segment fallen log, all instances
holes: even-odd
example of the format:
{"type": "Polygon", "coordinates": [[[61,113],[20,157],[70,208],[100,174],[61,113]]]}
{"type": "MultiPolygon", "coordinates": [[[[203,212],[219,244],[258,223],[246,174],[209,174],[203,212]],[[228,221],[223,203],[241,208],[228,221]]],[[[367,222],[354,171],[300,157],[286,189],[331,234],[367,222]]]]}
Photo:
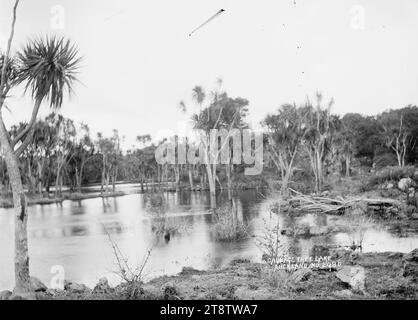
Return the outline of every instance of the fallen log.
{"type": "Polygon", "coordinates": [[[342,197],[334,198],[312,195],[305,195],[292,189],[289,190],[296,194],[288,200],[290,206],[293,210],[302,211],[308,213],[317,213],[340,214],[344,213],[347,209],[352,209],[360,204],[362,205],[366,205],[368,209],[374,209],[372,210],[380,209],[395,208],[397,209],[401,207],[401,202],[397,200],[384,198],[371,199],[365,198],[348,198],[346,199],[342,197]]]}

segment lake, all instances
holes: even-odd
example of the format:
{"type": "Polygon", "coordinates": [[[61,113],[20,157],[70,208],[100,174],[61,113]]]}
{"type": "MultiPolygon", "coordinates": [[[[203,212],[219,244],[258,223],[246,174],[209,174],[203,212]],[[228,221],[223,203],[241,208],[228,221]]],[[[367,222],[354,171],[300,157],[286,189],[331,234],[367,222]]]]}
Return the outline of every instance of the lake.
{"type": "MultiPolygon", "coordinates": [[[[82,283],[93,287],[101,277],[106,276],[112,284],[117,284],[119,280],[115,273],[118,269],[110,238],[119,248],[132,265],[141,264],[147,252],[151,247],[151,253],[144,272],[146,280],[161,275],[171,275],[180,272],[184,266],[199,269],[207,269],[225,265],[235,258],[246,258],[256,262],[261,260],[262,253],[256,243],[271,215],[269,207],[272,200],[255,190],[239,191],[235,196],[239,218],[248,222],[250,237],[244,240],[228,243],[216,241],[211,233],[212,217],[209,208],[209,194],[202,192],[164,192],[168,210],[163,215],[173,224],[181,227],[181,231],[170,235],[170,240],[155,234],[155,224],[164,219],[149,210],[143,194],[132,194],[108,199],[96,198],[79,201],[65,201],[61,204],[35,205],[29,207],[29,219],[28,226],[31,274],[39,278],[48,286],[58,267],[64,270],[66,279],[82,283]]],[[[363,251],[393,251],[408,252],[418,247],[418,237],[415,233],[401,237],[393,234],[377,223],[372,223],[364,230],[363,251]]],[[[13,209],[0,209],[0,290],[11,289],[14,283],[13,266],[13,209]]],[[[354,235],[349,232],[336,232],[330,235],[305,238],[282,236],[283,250],[293,255],[304,256],[312,255],[312,248],[316,245],[327,244],[350,245],[354,235]]],[[[305,224],[319,227],[346,223],[338,217],[309,214],[295,219],[283,213],[278,216],[280,226],[289,227],[305,224]]],[[[138,191],[138,185],[121,185],[117,189],[138,191]]],[[[227,201],[226,194],[219,194],[218,203],[227,201]]]]}

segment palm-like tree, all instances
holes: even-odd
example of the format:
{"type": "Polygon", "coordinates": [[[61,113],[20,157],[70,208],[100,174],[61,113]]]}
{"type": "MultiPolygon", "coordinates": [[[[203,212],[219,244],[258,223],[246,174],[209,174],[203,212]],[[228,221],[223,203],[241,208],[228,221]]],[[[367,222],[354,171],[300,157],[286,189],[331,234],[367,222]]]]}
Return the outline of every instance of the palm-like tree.
{"type": "Polygon", "coordinates": [[[195,86],[192,90],[192,97],[194,101],[195,101],[201,106],[203,102],[204,101],[206,96],[205,92],[201,86],[195,86]]]}
{"type": "MultiPolygon", "coordinates": [[[[29,90],[34,101],[34,106],[31,119],[27,127],[16,137],[16,142],[22,139],[32,128],[42,102],[48,101],[51,108],[58,109],[62,106],[64,93],[67,89],[69,96],[73,90],[73,84],[76,80],[76,75],[80,60],[76,46],[71,44],[71,42],[62,38],[58,39],[54,37],[49,38],[47,37],[29,41],[23,51],[18,53],[19,68],[16,83],[25,83],[25,92],[29,90]]],[[[21,149],[24,149],[30,141],[31,135],[28,135],[28,139],[22,141],[21,149]]]]}
{"type": "Polygon", "coordinates": [[[29,42],[21,52],[17,54],[17,59],[9,58],[10,48],[13,37],[18,1],[16,1],[14,8],[12,26],[6,52],[2,61],[7,66],[2,69],[0,88],[0,142],[4,155],[12,189],[15,214],[15,293],[28,295],[31,291],[29,269],[29,263],[27,229],[27,203],[23,188],[21,174],[19,168],[18,158],[32,140],[34,126],[40,106],[44,102],[48,102],[52,108],[56,109],[61,107],[65,90],[71,93],[73,84],[76,79],[76,71],[80,62],[77,49],[70,41],[56,38],[40,38],[29,42]],[[1,113],[9,89],[16,84],[24,84],[26,91],[30,90],[34,104],[30,121],[12,139],[6,129],[1,113]],[[17,62],[16,72],[7,72],[9,64],[12,60],[17,62]]]}
{"type": "Polygon", "coordinates": [[[201,113],[202,109],[202,105],[206,98],[206,94],[202,86],[195,86],[192,90],[192,98],[199,106],[199,114],[201,113]]]}

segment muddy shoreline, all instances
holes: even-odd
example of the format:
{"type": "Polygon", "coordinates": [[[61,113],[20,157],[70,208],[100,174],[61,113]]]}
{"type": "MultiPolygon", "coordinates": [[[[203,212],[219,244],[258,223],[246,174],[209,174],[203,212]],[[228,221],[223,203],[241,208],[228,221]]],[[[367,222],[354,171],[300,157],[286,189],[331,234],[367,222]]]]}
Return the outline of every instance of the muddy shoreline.
{"type": "MultiPolygon", "coordinates": [[[[101,198],[107,198],[118,197],[133,194],[146,194],[150,192],[138,190],[124,191],[119,190],[117,191],[111,191],[107,193],[90,192],[92,193],[67,192],[63,192],[63,197],[56,197],[52,196],[48,197],[43,197],[39,195],[31,195],[27,194],[27,202],[29,206],[36,205],[45,205],[57,203],[61,203],[66,200],[77,201],[88,199],[101,198]]],[[[13,207],[13,200],[11,195],[4,196],[0,194],[0,208],[8,209],[13,207]]],[[[258,190],[267,189],[264,187],[257,187],[249,186],[247,187],[242,187],[234,189],[235,191],[244,190],[258,190]]],[[[190,190],[190,188],[182,188],[181,190],[192,192],[208,192],[210,189],[205,189],[195,188],[194,190],[190,190]]],[[[172,187],[162,189],[161,192],[177,192],[176,188],[170,188],[172,187]]]]}
{"type": "MultiPolygon", "coordinates": [[[[329,269],[316,269],[304,268],[289,272],[282,270],[272,270],[267,264],[250,262],[246,260],[234,260],[225,268],[203,271],[187,268],[177,275],[158,277],[146,283],[124,283],[112,288],[104,277],[98,283],[93,289],[81,284],[66,282],[64,290],[49,289],[38,280],[34,280],[35,298],[39,300],[94,300],[98,299],[119,300],[131,299],[138,300],[198,300],[205,299],[228,300],[261,299],[275,300],[312,299],[341,299],[345,300],[356,299],[366,300],[375,299],[418,299],[418,248],[407,254],[392,252],[362,254],[362,253],[339,249],[331,252],[331,258],[341,262],[340,267],[329,269]],[[353,269],[361,272],[353,274],[353,269]]],[[[0,299],[23,299],[7,291],[2,291],[0,295],[0,299]]]]}

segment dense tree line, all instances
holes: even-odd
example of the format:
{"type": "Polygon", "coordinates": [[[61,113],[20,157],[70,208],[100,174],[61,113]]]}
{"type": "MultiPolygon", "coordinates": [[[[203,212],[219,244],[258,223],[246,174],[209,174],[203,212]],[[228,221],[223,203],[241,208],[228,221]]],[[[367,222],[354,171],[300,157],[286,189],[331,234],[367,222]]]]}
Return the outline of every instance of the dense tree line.
{"type": "Polygon", "coordinates": [[[332,100],[322,107],[322,94],[317,94],[315,103],[311,103],[308,99],[303,105],[289,104],[283,104],[276,113],[268,115],[263,122],[267,131],[269,156],[268,162],[273,163],[277,169],[285,185],[291,178],[297,162],[301,162],[307,156],[311,165],[311,170],[315,179],[315,191],[321,191],[325,176],[331,172],[343,175],[350,176],[354,168],[367,167],[374,170],[386,166],[396,166],[403,167],[408,164],[416,164],[418,159],[418,107],[410,105],[400,109],[391,109],[375,116],[366,116],[356,113],[348,113],[341,117],[331,113],[332,100]]]}
{"type": "MultiPolygon", "coordinates": [[[[150,135],[137,136],[136,145],[123,152],[121,148],[122,138],[115,129],[112,136],[106,137],[100,133],[92,137],[88,124],[79,124],[52,111],[50,115],[34,123],[33,136],[27,148],[19,157],[19,167],[22,174],[22,180],[31,194],[49,195],[52,186],[55,196],[60,197],[64,186],[73,191],[82,192],[82,185],[99,184],[104,193],[115,190],[116,181],[135,182],[140,183],[142,191],[148,190],[151,186],[159,188],[167,186],[168,181],[177,189],[184,185],[191,189],[206,188],[210,190],[223,189],[231,190],[234,175],[242,173],[242,167],[232,163],[225,165],[208,165],[200,163],[175,165],[171,164],[158,164],[155,159],[156,148],[169,139],[154,144],[150,135]]],[[[418,159],[418,108],[414,106],[390,110],[375,116],[365,116],[354,113],[348,113],[341,117],[331,113],[332,101],[323,106],[322,96],[318,95],[314,104],[308,101],[300,105],[285,103],[274,113],[267,115],[262,122],[265,129],[265,168],[275,170],[285,189],[301,162],[308,160],[317,191],[321,190],[325,176],[329,171],[350,177],[355,167],[377,168],[390,165],[403,166],[416,163],[418,159]]],[[[210,129],[248,128],[245,119],[248,112],[248,100],[241,98],[230,98],[226,92],[222,92],[217,98],[191,117],[196,129],[201,129],[209,135],[210,129]]],[[[0,179],[3,191],[11,190],[4,157],[0,157],[0,179]]],[[[26,125],[22,123],[10,129],[9,134],[12,139],[26,125]]]]}

